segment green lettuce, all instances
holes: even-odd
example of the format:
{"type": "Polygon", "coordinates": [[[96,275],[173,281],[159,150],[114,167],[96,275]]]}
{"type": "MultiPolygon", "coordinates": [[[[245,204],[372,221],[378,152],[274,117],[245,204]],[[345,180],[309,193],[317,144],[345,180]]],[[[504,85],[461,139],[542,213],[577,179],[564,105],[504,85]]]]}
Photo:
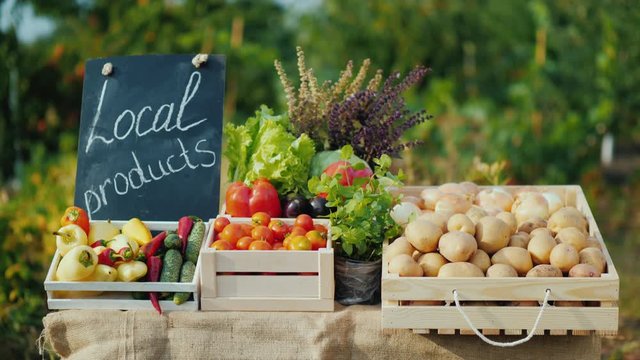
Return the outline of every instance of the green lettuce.
{"type": "Polygon", "coordinates": [[[244,125],[235,126],[231,124],[227,124],[224,129],[224,134],[227,140],[227,144],[224,153],[229,161],[228,177],[232,181],[242,181],[249,183],[258,178],[263,177],[269,179],[279,193],[284,194],[293,192],[308,195],[307,181],[309,176],[309,169],[311,161],[315,153],[314,142],[305,134],[297,138],[289,132],[289,121],[285,115],[273,115],[273,111],[263,104],[260,109],[256,111],[255,116],[248,119],[244,125]]]}

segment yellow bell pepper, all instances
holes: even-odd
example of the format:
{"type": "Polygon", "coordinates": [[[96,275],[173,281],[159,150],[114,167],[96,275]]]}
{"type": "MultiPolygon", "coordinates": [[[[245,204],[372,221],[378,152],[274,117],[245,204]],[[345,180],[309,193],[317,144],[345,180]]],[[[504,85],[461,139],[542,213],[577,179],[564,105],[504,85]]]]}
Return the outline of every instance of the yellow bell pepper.
{"type": "Polygon", "coordinates": [[[84,245],[80,245],[69,250],[65,256],[60,261],[56,273],[56,278],[61,281],[79,281],[91,275],[94,271],[98,263],[98,256],[90,246],[84,245]]]}
{"type": "Polygon", "coordinates": [[[129,282],[133,282],[143,277],[147,274],[147,266],[144,262],[138,261],[130,261],[122,263],[117,267],[118,277],[118,281],[129,282]]]}
{"type": "MultiPolygon", "coordinates": [[[[82,279],[82,281],[100,281],[111,282],[116,281],[117,277],[117,269],[103,264],[98,264],[95,269],[93,273],[86,278],[82,279]]],[[[93,297],[102,294],[102,291],[56,291],[55,293],[56,297],[65,298],[80,298],[93,297]]]]}

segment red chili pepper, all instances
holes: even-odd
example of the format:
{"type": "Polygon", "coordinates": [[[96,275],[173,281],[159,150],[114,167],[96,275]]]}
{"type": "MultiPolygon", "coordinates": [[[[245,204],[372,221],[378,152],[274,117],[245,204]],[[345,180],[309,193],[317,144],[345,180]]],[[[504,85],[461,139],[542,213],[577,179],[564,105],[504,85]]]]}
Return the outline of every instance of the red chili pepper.
{"type": "Polygon", "coordinates": [[[265,212],[272,217],[279,217],[282,212],[279,198],[276,188],[266,179],[262,178],[254,181],[253,188],[250,188],[242,182],[236,182],[230,185],[226,193],[226,210],[229,215],[236,217],[249,217],[258,212],[265,212]]]}
{"type": "Polygon", "coordinates": [[[115,267],[115,263],[123,260],[123,258],[111,248],[105,248],[98,256],[98,263],[100,264],[107,265],[113,267],[115,267]]]}
{"type": "MultiPolygon", "coordinates": [[[[139,254],[144,254],[145,259],[149,259],[150,257],[155,255],[162,246],[167,235],[167,231],[163,231],[158,234],[149,242],[142,246],[140,250],[139,249],[139,254]]],[[[139,261],[144,261],[143,259],[139,261]]]]}
{"type": "MultiPolygon", "coordinates": [[[[147,279],[148,282],[158,282],[160,277],[162,266],[162,259],[157,256],[150,256],[147,260],[146,264],[148,268],[147,279]]],[[[153,306],[158,312],[159,314],[163,314],[159,302],[159,294],[156,292],[150,292],[149,294],[150,300],[153,306]]]]}
{"type": "Polygon", "coordinates": [[[186,248],[187,244],[188,236],[194,224],[194,220],[189,216],[184,216],[178,220],[178,224],[177,233],[179,237],[182,241],[182,249],[181,253],[184,255],[186,248]]]}

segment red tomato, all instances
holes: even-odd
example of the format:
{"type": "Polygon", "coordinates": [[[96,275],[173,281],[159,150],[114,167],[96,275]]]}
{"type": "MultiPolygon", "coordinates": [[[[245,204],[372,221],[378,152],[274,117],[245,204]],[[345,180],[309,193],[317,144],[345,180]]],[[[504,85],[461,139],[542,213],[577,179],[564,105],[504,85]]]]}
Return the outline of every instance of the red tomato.
{"type": "Polygon", "coordinates": [[[315,224],[314,226],[314,230],[318,231],[326,236],[328,232],[328,230],[324,225],[320,224],[315,224]]]}
{"type": "Polygon", "coordinates": [[[325,237],[318,231],[317,230],[314,230],[307,232],[305,236],[310,240],[312,246],[312,250],[319,250],[317,249],[322,248],[326,247],[327,242],[325,237]]]}
{"type": "Polygon", "coordinates": [[[231,244],[228,241],[224,240],[217,240],[210,245],[210,248],[213,248],[217,250],[232,250],[233,248],[231,244]]]}
{"type": "Polygon", "coordinates": [[[276,242],[272,245],[272,249],[275,250],[287,250],[284,246],[283,242],[276,242]]]}
{"type": "Polygon", "coordinates": [[[272,219],[269,223],[268,225],[269,229],[273,232],[274,236],[275,241],[282,241],[286,236],[289,230],[289,229],[288,225],[283,222],[282,220],[272,219]]]}
{"type": "Polygon", "coordinates": [[[263,240],[269,243],[270,245],[274,243],[274,236],[272,231],[267,227],[262,225],[259,225],[254,227],[251,233],[251,237],[255,240],[263,240]]]}
{"type": "Polygon", "coordinates": [[[252,242],[249,247],[249,250],[272,250],[272,246],[267,242],[263,240],[256,240],[252,242]]]}
{"type": "Polygon", "coordinates": [[[89,235],[90,229],[89,219],[87,214],[84,209],[77,207],[74,206],[66,208],[65,212],[60,221],[61,227],[70,224],[74,224],[80,227],[84,230],[86,235],[89,235]]]}
{"type": "Polygon", "coordinates": [[[226,226],[220,234],[220,239],[228,241],[232,246],[234,249],[237,242],[241,237],[246,236],[241,224],[231,223],[226,226]]]}
{"type": "Polygon", "coordinates": [[[238,250],[248,250],[250,245],[254,240],[254,239],[248,236],[244,236],[237,241],[235,248],[238,250]]]}
{"type": "Polygon", "coordinates": [[[297,216],[295,221],[294,226],[299,226],[303,228],[307,231],[313,230],[314,229],[314,225],[313,220],[309,215],[305,214],[301,214],[297,216]]]}
{"type": "Polygon", "coordinates": [[[230,223],[230,220],[228,218],[224,217],[218,217],[214,222],[214,229],[216,233],[218,233],[222,232],[225,227],[230,223]]]}
{"type": "Polygon", "coordinates": [[[333,177],[340,174],[340,181],[339,179],[340,184],[344,186],[351,185],[353,181],[354,175],[354,171],[349,161],[342,160],[341,161],[337,161],[329,165],[323,172],[329,176],[329,177],[333,177]]]}
{"type": "Polygon", "coordinates": [[[286,236],[295,236],[300,235],[304,236],[306,234],[307,230],[304,228],[303,227],[294,225],[294,226],[290,228],[290,231],[288,235],[286,236]]]}
{"type": "Polygon", "coordinates": [[[312,244],[310,240],[307,237],[303,236],[296,236],[291,239],[290,244],[290,246],[289,244],[291,250],[311,250],[312,248],[312,244]]]}
{"type": "Polygon", "coordinates": [[[226,212],[232,216],[237,217],[247,217],[251,216],[249,202],[251,195],[251,189],[242,182],[233,182],[226,191],[225,199],[226,205],[226,212]]]}
{"type": "Polygon", "coordinates": [[[265,212],[260,211],[252,215],[251,219],[253,224],[256,225],[260,225],[267,226],[271,220],[271,219],[270,215],[265,212]]]}

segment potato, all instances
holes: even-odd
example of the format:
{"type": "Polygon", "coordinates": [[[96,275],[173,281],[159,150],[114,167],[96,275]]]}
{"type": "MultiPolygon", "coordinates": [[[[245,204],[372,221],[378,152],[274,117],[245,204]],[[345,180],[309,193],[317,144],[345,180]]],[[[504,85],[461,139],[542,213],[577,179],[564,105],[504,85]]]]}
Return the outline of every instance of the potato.
{"type": "Polygon", "coordinates": [[[514,247],[519,247],[524,248],[526,249],[529,243],[530,239],[530,238],[529,234],[522,232],[518,232],[518,233],[511,235],[509,242],[507,246],[514,247]]]}
{"type": "Polygon", "coordinates": [[[530,233],[534,230],[538,228],[546,228],[547,226],[547,221],[541,218],[537,217],[533,217],[521,223],[518,227],[517,231],[519,232],[523,232],[530,233]]]}
{"type": "Polygon", "coordinates": [[[509,243],[511,232],[510,227],[503,221],[493,216],[486,216],[479,221],[476,225],[476,232],[475,236],[478,242],[478,247],[483,250],[488,254],[493,254],[504,247],[509,243]]]}
{"type": "Polygon", "coordinates": [[[573,246],[578,252],[587,247],[588,243],[585,234],[578,229],[574,227],[568,227],[562,229],[557,233],[556,237],[556,241],[560,243],[566,243],[573,246]]]}
{"type": "Polygon", "coordinates": [[[420,208],[420,209],[424,209],[424,202],[422,198],[415,196],[407,195],[402,197],[402,202],[408,202],[412,203],[420,208]]]}
{"type": "Polygon", "coordinates": [[[471,235],[475,235],[475,224],[466,215],[462,214],[455,214],[450,217],[447,223],[447,228],[449,232],[454,231],[462,231],[467,233],[471,235]]]}
{"type": "Polygon", "coordinates": [[[493,264],[487,269],[486,274],[487,277],[518,277],[517,271],[510,265],[506,264],[493,264]]]}
{"type": "Polygon", "coordinates": [[[552,250],[550,256],[550,264],[557,267],[564,273],[568,272],[571,268],[579,263],[579,255],[576,249],[572,246],[564,243],[560,243],[555,246],[552,250]]]}
{"type": "Polygon", "coordinates": [[[441,212],[443,211],[455,213],[464,213],[471,207],[472,203],[470,200],[463,195],[454,193],[446,193],[436,202],[435,209],[436,212],[441,212]]]}
{"type": "Polygon", "coordinates": [[[407,241],[406,237],[402,236],[393,241],[385,250],[384,254],[385,260],[387,263],[394,257],[400,254],[412,255],[415,250],[415,248],[407,241]]]}
{"type": "Polygon", "coordinates": [[[478,185],[472,182],[468,181],[464,181],[464,182],[459,183],[459,185],[462,189],[462,194],[466,195],[465,196],[473,201],[473,200],[478,193],[479,189],[478,185]]]}
{"type": "Polygon", "coordinates": [[[410,255],[404,254],[400,254],[391,259],[388,268],[388,272],[393,274],[397,274],[402,277],[419,277],[423,275],[423,271],[421,266],[416,263],[410,255]]]}
{"type": "Polygon", "coordinates": [[[474,254],[470,257],[471,258],[467,261],[479,267],[482,271],[486,273],[487,269],[491,266],[491,261],[487,253],[480,249],[479,249],[474,252],[474,254]]]}
{"type": "Polygon", "coordinates": [[[569,273],[569,277],[601,277],[601,272],[597,268],[589,264],[577,264],[570,269],[569,273]]]}
{"type": "Polygon", "coordinates": [[[424,253],[431,252],[437,249],[439,240],[442,235],[442,231],[439,226],[430,221],[417,219],[408,224],[405,230],[405,236],[408,242],[416,249],[424,253]]]}
{"type": "Polygon", "coordinates": [[[497,218],[505,222],[511,229],[511,233],[514,234],[517,232],[517,221],[514,214],[513,214],[509,212],[503,211],[494,216],[498,217],[497,218]]]}
{"type": "Polygon", "coordinates": [[[480,207],[475,205],[474,205],[470,207],[470,208],[465,214],[474,224],[478,223],[480,219],[488,215],[487,211],[480,207]]]}
{"type": "Polygon", "coordinates": [[[477,242],[473,236],[463,231],[452,231],[441,236],[438,245],[439,251],[441,255],[451,262],[465,262],[472,256],[477,249],[477,242]]]}
{"type": "Polygon", "coordinates": [[[419,257],[417,262],[421,266],[423,270],[424,276],[432,277],[436,277],[440,268],[448,262],[442,255],[436,252],[423,254],[419,257]]]}
{"type": "Polygon", "coordinates": [[[444,213],[440,212],[441,213],[431,212],[424,212],[415,220],[424,220],[429,221],[439,226],[442,232],[443,233],[447,232],[447,222],[450,217],[448,213],[444,213]]]}
{"type": "Polygon", "coordinates": [[[557,233],[563,228],[574,227],[586,233],[587,233],[588,229],[588,224],[586,219],[580,211],[573,207],[564,207],[554,212],[548,220],[548,227],[552,232],[557,233]]]}
{"type": "Polygon", "coordinates": [[[587,248],[596,248],[602,250],[600,242],[595,236],[590,235],[590,236],[587,237],[587,248]]]}
{"type": "Polygon", "coordinates": [[[484,277],[482,270],[475,265],[467,262],[456,262],[454,263],[447,263],[441,267],[438,273],[438,277],[484,277]]]}
{"type": "Polygon", "coordinates": [[[460,194],[464,193],[464,187],[457,183],[451,182],[447,183],[445,183],[439,186],[438,189],[439,190],[443,193],[447,194],[451,193],[452,194],[460,194]]]}
{"type": "Polygon", "coordinates": [[[530,237],[532,237],[537,235],[540,233],[548,234],[549,236],[553,237],[553,234],[549,228],[539,228],[534,229],[529,233],[530,237]]]}
{"type": "Polygon", "coordinates": [[[528,271],[532,269],[533,265],[531,257],[527,250],[519,247],[505,247],[497,252],[492,256],[491,260],[493,264],[506,264],[512,266],[516,271],[520,275],[525,275],[528,271]]]}
{"type": "Polygon", "coordinates": [[[517,195],[510,212],[514,213],[519,224],[536,217],[544,219],[548,219],[549,215],[549,212],[547,200],[540,193],[534,192],[524,192],[517,195]]]}
{"type": "Polygon", "coordinates": [[[551,265],[545,264],[540,264],[542,265],[537,265],[527,272],[526,277],[563,277],[562,271],[556,267],[551,265]]]}
{"type": "Polygon", "coordinates": [[[549,208],[549,214],[552,214],[562,207],[564,206],[563,202],[559,195],[553,192],[548,191],[546,192],[542,192],[542,194],[545,198],[547,201],[549,208]]]}
{"type": "Polygon", "coordinates": [[[423,205],[425,209],[433,210],[435,209],[435,205],[440,198],[445,194],[439,190],[435,188],[427,188],[422,190],[420,196],[423,201],[423,205]]]}
{"type": "Polygon", "coordinates": [[[557,245],[555,240],[549,235],[545,233],[538,233],[537,236],[532,237],[528,244],[527,249],[531,256],[532,260],[534,264],[550,264],[550,255],[553,248],[557,245]]]}
{"type": "Polygon", "coordinates": [[[479,192],[476,197],[476,204],[483,208],[494,209],[498,209],[501,211],[511,211],[512,205],[514,201],[513,196],[502,188],[495,187],[490,189],[486,189],[479,192]]]}
{"type": "Polygon", "coordinates": [[[417,250],[415,250],[412,254],[412,258],[417,262],[419,258],[423,255],[423,253],[417,250]]]}
{"type": "Polygon", "coordinates": [[[390,214],[391,218],[398,224],[404,227],[409,222],[423,213],[421,210],[416,204],[409,202],[403,201],[396,205],[391,209],[390,214]]]}
{"type": "Polygon", "coordinates": [[[588,264],[593,266],[602,273],[605,272],[606,266],[606,259],[603,253],[600,249],[591,247],[587,247],[579,252],[579,260],[580,264],[588,264]]]}

